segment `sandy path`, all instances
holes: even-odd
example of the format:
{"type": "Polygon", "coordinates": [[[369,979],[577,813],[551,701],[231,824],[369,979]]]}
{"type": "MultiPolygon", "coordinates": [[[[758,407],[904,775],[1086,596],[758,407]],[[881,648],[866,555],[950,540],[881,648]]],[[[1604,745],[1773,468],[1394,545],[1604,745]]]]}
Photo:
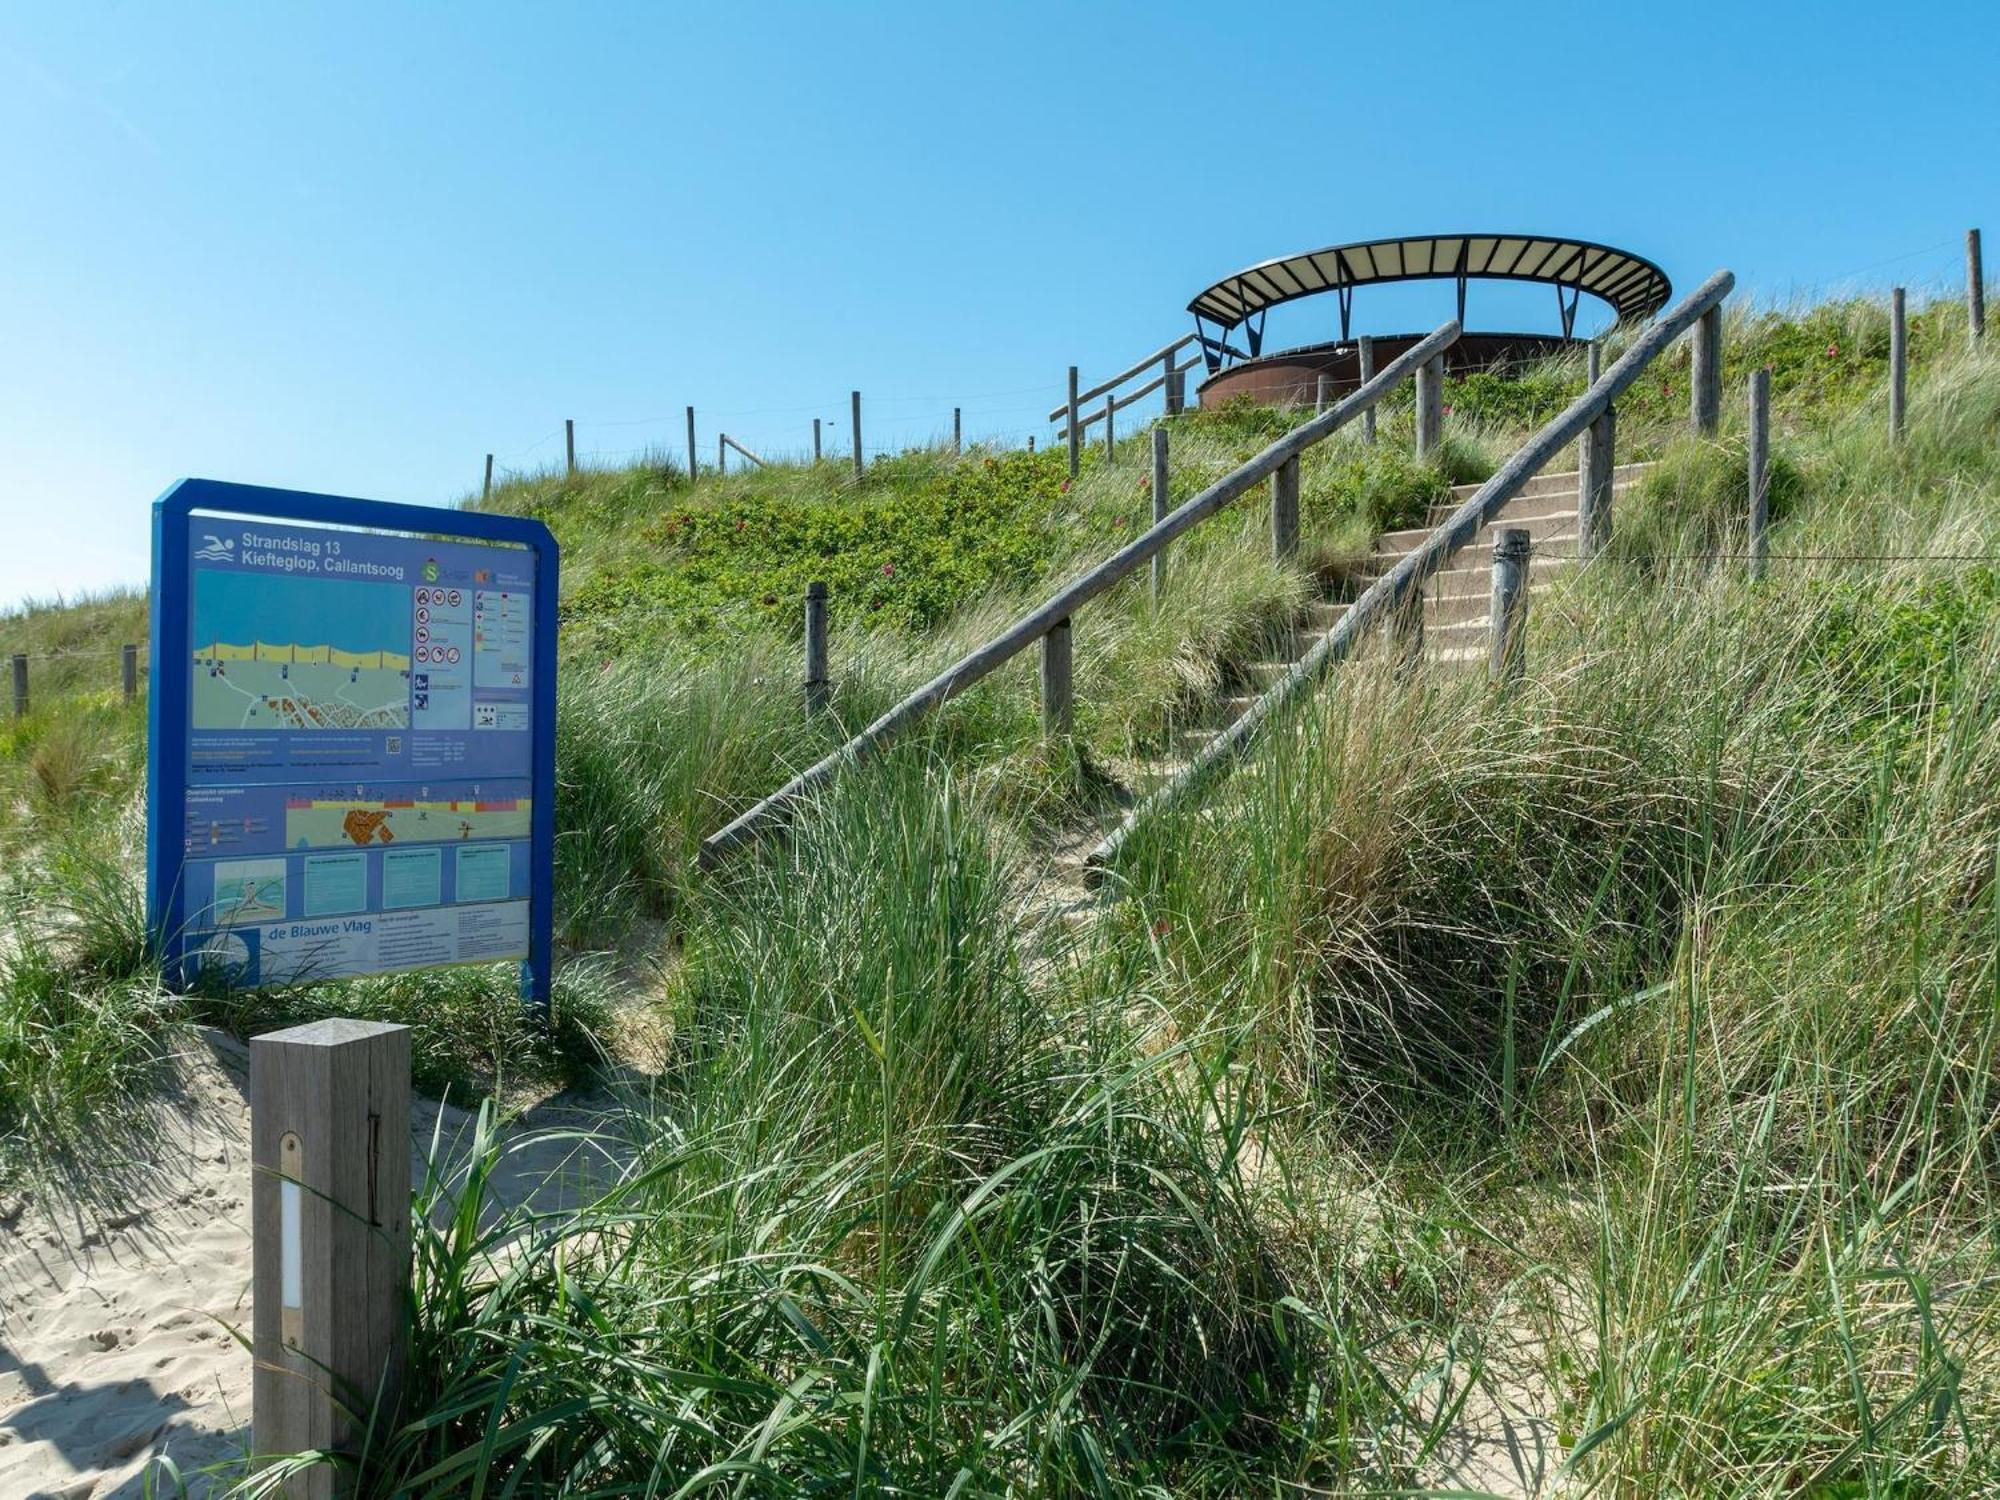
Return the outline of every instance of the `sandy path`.
{"type": "MultiPolygon", "coordinates": [[[[172,1458],[198,1497],[211,1487],[192,1471],[241,1457],[250,1441],[250,1356],[227,1329],[250,1330],[250,1271],[247,1047],[219,1032],[203,1029],[178,1064],[179,1079],[144,1137],[145,1160],[126,1193],[109,1195],[116,1208],[0,1197],[0,1497],[10,1500],[106,1500],[141,1496],[146,1468],[157,1454],[172,1458]]],[[[567,1144],[528,1142],[506,1162],[504,1197],[519,1197],[564,1174],[567,1144]]],[[[413,1176],[419,1179],[441,1107],[419,1097],[412,1104],[413,1176]]],[[[536,1126],[585,1121],[587,1110],[536,1111],[536,1126]]],[[[467,1127],[465,1113],[442,1107],[447,1141],[467,1127]]]]}

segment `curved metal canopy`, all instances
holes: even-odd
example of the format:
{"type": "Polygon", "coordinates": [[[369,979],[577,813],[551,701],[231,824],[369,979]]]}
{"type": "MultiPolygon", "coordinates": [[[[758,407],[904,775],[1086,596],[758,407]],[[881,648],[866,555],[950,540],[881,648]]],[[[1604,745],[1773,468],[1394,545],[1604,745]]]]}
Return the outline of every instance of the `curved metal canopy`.
{"type": "Polygon", "coordinates": [[[1647,319],[1669,301],[1672,283],[1657,265],[1635,254],[1593,242],[1555,237],[1492,233],[1402,237],[1344,244],[1264,262],[1216,282],[1188,304],[1191,313],[1230,328],[1278,304],[1328,291],[1341,292],[1344,303],[1354,286],[1421,279],[1459,280],[1462,316],[1464,282],[1470,278],[1530,281],[1588,293],[1608,304],[1620,321],[1647,319]]]}

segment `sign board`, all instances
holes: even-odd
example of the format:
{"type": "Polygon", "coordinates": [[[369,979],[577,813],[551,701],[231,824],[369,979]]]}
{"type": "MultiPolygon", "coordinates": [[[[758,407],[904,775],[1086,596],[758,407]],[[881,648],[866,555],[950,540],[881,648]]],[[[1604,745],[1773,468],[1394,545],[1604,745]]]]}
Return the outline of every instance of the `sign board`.
{"type": "Polygon", "coordinates": [[[212,969],[237,986],[275,985],[466,963],[520,960],[526,997],[547,1004],[551,957],[557,548],[545,526],[525,518],[334,497],[192,479],[179,482],[154,504],[148,792],[148,918],[168,974],[184,978],[212,969]]]}

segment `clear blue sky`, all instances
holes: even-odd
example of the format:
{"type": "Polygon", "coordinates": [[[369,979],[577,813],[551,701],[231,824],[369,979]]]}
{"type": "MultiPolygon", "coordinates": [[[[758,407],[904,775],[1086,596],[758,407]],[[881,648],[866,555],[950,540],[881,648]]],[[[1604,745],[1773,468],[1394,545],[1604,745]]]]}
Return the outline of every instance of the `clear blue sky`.
{"type": "MultiPolygon", "coordinates": [[[[1818,4],[1000,5],[307,4],[20,1],[0,11],[0,288],[0,604],[145,578],[149,501],[188,474],[402,500],[447,502],[475,486],[485,451],[518,468],[560,462],[562,418],[574,417],[585,456],[682,443],[682,406],[697,405],[705,454],[720,424],[755,448],[802,448],[815,413],[844,428],[847,390],[865,391],[870,448],[941,432],[959,403],[971,436],[1037,434],[1071,360],[1099,374],[1186,330],[1185,302],[1209,280],[1257,259],[1355,237],[1490,227],[1581,234],[1650,254],[1685,288],[1721,264],[1767,299],[1837,287],[1956,283],[1965,226],[2000,239],[2000,101],[1991,6],[1818,4]]],[[[1449,310],[1446,287],[1425,304],[1357,299],[1358,326],[1427,326],[1449,310]]]]}

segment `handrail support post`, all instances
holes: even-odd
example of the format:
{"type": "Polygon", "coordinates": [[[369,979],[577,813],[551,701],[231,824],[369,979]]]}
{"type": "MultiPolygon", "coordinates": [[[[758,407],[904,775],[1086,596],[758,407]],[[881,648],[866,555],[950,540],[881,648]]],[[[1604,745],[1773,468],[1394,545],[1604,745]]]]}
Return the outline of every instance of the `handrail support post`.
{"type": "Polygon", "coordinates": [[[1040,672],[1042,703],[1042,729],[1045,738],[1067,737],[1073,730],[1072,638],[1071,621],[1065,616],[1053,624],[1042,638],[1040,672]]]}
{"type": "Polygon", "coordinates": [[[1524,630],[1527,607],[1527,574],[1531,545],[1530,532],[1524,528],[1503,528],[1497,533],[1493,555],[1489,622],[1490,642],[1489,677],[1493,683],[1503,685],[1517,681],[1524,673],[1524,630]]]}
{"type": "Polygon", "coordinates": [[[1280,465],[1271,477],[1271,534],[1274,561],[1282,565],[1292,562],[1296,557],[1299,547],[1299,516],[1301,461],[1298,456],[1293,456],[1280,465]]]}
{"type": "Polygon", "coordinates": [[[1720,420],[1723,320],[1720,303],[1704,312],[1694,326],[1691,349],[1691,413],[1693,432],[1699,436],[1711,436],[1718,430],[1720,420]]]}
{"type": "Polygon", "coordinates": [[[1587,562],[1599,555],[1610,542],[1612,531],[1612,511],[1615,467],[1616,408],[1608,405],[1580,436],[1578,516],[1579,550],[1582,559],[1587,562]]]}

